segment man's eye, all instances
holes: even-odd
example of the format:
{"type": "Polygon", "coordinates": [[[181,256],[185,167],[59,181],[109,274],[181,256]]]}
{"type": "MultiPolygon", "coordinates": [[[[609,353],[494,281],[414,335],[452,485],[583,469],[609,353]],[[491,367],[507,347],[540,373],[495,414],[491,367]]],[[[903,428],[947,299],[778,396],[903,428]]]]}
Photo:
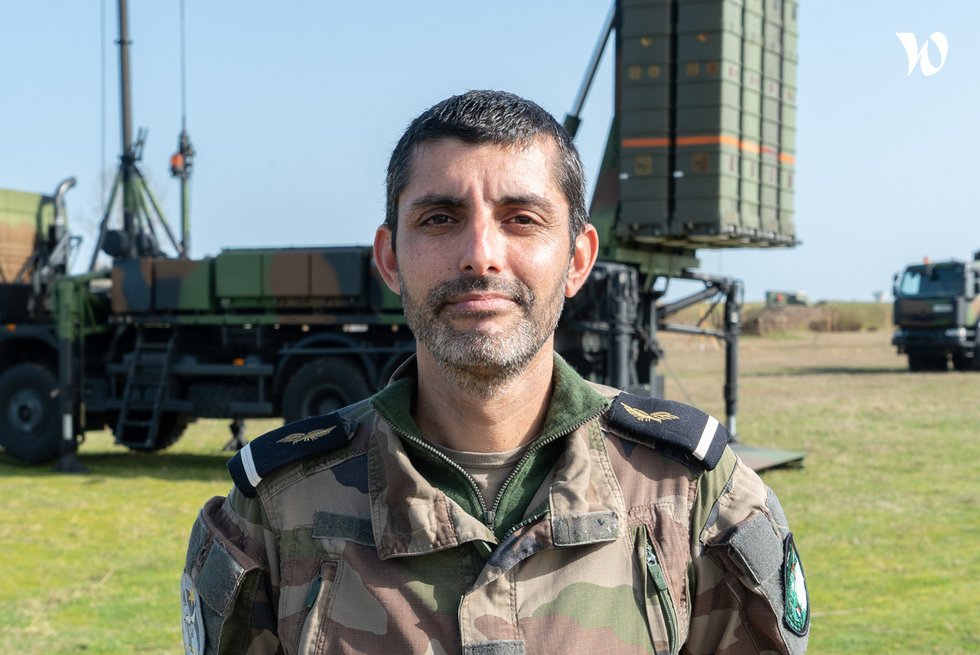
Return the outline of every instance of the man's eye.
{"type": "Polygon", "coordinates": [[[452,219],[448,215],[442,214],[434,214],[429,216],[424,219],[424,224],[435,226],[444,225],[450,223],[452,219]]]}
{"type": "Polygon", "coordinates": [[[519,214],[512,217],[511,221],[516,224],[521,225],[532,225],[536,222],[534,220],[531,216],[524,214],[519,214]]]}

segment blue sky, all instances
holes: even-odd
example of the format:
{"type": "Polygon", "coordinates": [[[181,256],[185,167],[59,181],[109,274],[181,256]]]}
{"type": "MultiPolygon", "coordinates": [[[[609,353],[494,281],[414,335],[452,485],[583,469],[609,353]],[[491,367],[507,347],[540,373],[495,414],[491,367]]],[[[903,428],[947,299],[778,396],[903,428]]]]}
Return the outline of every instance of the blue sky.
{"type": "MultiPolygon", "coordinates": [[[[494,1],[440,0],[353,2],[186,0],[187,122],[197,155],[192,182],[192,256],[214,254],[224,247],[369,243],[383,213],[383,173],[391,147],[412,117],[440,98],[471,88],[502,88],[530,97],[561,119],[570,107],[609,5],[605,0],[494,1]]],[[[890,287],[892,273],[911,260],[967,256],[980,245],[976,198],[980,138],[976,126],[980,94],[980,3],[963,0],[802,0],[800,14],[796,221],[801,246],[787,250],[699,251],[703,270],[744,279],[747,299],[760,299],[767,289],[804,290],[816,299],[865,300],[890,287]],[[921,45],[933,31],[946,34],[950,50],[943,70],[928,78],[918,69],[908,76],[906,54],[895,32],[913,32],[921,45]]],[[[104,186],[115,170],[120,148],[116,3],[108,0],[42,0],[0,4],[0,67],[4,97],[0,105],[0,187],[51,192],[59,180],[73,174],[80,183],[67,197],[73,230],[85,236],[79,261],[87,264],[104,198],[104,186]]],[[[141,167],[173,224],[179,223],[179,186],[169,175],[168,160],[176,145],[181,119],[179,2],[130,0],[134,124],[150,129],[141,167]]],[[[591,183],[600,159],[611,111],[611,66],[607,56],[587,107],[578,141],[591,183]]]]}

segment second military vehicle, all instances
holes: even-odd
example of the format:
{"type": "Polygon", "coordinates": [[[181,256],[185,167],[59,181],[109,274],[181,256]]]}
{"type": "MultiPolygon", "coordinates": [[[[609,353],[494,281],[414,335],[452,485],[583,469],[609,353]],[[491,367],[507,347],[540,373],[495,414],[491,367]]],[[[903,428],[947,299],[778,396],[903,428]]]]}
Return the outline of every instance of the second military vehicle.
{"type": "Polygon", "coordinates": [[[980,370],[980,358],[977,351],[977,340],[980,333],[980,250],[976,250],[972,261],[952,260],[911,264],[895,277],[894,294],[894,323],[896,327],[892,341],[900,354],[907,354],[910,371],[946,371],[951,360],[954,369],[959,371],[980,370]]]}

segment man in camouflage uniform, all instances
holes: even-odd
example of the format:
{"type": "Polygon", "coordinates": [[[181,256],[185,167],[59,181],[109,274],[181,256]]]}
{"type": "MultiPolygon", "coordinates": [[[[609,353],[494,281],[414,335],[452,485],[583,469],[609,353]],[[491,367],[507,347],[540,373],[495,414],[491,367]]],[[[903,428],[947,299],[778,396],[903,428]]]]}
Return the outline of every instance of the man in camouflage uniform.
{"type": "Polygon", "coordinates": [[[595,229],[587,223],[581,163],[568,136],[552,117],[532,103],[504,92],[472,92],[445,100],[416,118],[395,148],[388,170],[388,214],[375,239],[375,259],[384,281],[401,296],[418,343],[417,353],[376,396],[334,413],[289,424],[250,443],[229,464],[235,484],[228,497],[207,502],[192,530],[183,581],[184,633],[188,653],[408,653],[488,655],[559,653],[802,653],[806,646],[810,615],[801,564],[778,499],[727,445],[729,434],[714,418],[679,403],[633,396],[586,382],[554,353],[553,332],[565,298],[576,293],[593,266],[598,247],[595,229]]]}

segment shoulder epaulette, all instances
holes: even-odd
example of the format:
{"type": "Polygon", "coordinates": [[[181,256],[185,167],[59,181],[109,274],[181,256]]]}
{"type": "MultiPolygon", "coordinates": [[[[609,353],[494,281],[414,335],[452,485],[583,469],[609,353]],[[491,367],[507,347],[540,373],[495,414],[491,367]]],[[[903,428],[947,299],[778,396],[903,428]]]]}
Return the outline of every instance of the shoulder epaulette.
{"type": "Polygon", "coordinates": [[[718,463],[731,437],[727,429],[715,418],[693,407],[681,403],[650,397],[643,397],[623,392],[615,398],[608,413],[608,421],[615,429],[640,441],[650,443],[687,462],[694,458],[705,470],[712,470],[718,463]]]}
{"type": "Polygon", "coordinates": [[[247,497],[255,497],[258,484],[270,473],[287,465],[310,457],[338,450],[349,442],[356,432],[357,421],[345,418],[336,412],[327,415],[311,417],[290,423],[267,433],[249,442],[228,462],[228,467],[235,485],[247,497]]]}

